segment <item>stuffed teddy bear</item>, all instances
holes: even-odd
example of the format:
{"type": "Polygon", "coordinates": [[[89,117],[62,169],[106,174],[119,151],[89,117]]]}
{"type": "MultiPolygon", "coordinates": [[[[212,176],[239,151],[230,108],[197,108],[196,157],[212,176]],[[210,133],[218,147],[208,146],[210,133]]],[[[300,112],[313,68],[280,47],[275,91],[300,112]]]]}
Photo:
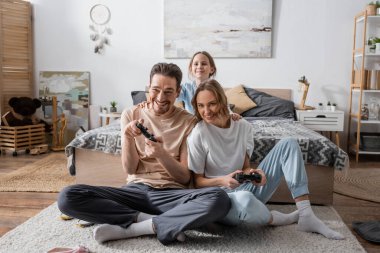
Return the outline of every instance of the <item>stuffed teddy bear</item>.
{"type": "Polygon", "coordinates": [[[12,97],[8,103],[12,109],[3,116],[1,125],[10,126],[21,126],[37,124],[41,123],[45,124],[45,130],[46,132],[50,131],[51,126],[44,121],[37,118],[35,114],[37,109],[41,106],[41,101],[38,99],[34,99],[27,97],[12,97]]]}

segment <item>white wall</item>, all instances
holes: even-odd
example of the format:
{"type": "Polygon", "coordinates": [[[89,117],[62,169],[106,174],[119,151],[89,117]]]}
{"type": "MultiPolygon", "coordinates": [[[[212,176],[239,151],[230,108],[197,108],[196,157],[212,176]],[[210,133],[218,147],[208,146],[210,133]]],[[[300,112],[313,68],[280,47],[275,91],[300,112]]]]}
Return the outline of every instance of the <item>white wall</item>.
{"type": "MultiPolygon", "coordinates": [[[[187,66],[189,59],[163,59],[163,0],[141,0],[137,1],[123,0],[31,0],[34,8],[35,54],[35,70],[36,84],[38,84],[39,71],[91,71],[90,104],[109,105],[109,101],[118,100],[120,109],[133,104],[129,93],[133,90],[141,90],[148,84],[150,68],[156,63],[162,61],[173,62],[179,65],[187,78],[187,66]],[[94,43],[89,39],[90,31],[89,26],[90,22],[89,9],[98,2],[107,5],[112,13],[109,25],[114,32],[110,37],[111,46],[107,47],[104,56],[93,53],[94,43]]],[[[353,34],[353,16],[364,8],[368,0],[273,0],[273,20],[272,59],[215,59],[218,70],[217,79],[222,85],[230,87],[242,83],[251,87],[293,88],[294,102],[299,102],[301,94],[298,90],[297,79],[305,74],[311,84],[307,101],[308,105],[315,105],[319,102],[331,101],[338,103],[338,108],[347,111],[349,94],[349,80],[351,68],[351,54],[353,34]]],[[[202,49],[194,47],[194,52],[202,49]]]]}

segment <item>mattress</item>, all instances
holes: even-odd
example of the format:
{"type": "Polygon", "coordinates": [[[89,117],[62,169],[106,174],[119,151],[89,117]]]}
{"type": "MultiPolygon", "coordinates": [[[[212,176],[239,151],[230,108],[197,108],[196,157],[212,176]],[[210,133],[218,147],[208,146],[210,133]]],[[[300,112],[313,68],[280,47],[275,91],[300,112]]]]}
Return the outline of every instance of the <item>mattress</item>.
{"type": "MultiPolygon", "coordinates": [[[[247,117],[246,120],[252,124],[253,128],[254,150],[251,158],[251,162],[256,163],[260,163],[263,159],[270,151],[279,140],[289,137],[297,139],[302,153],[305,164],[319,165],[333,167],[338,170],[348,168],[349,164],[349,159],[346,153],[327,138],[316,132],[305,127],[300,123],[290,119],[270,118],[253,118],[247,117]]],[[[68,158],[68,166],[71,175],[75,175],[75,149],[77,148],[103,152],[116,155],[120,155],[121,151],[120,123],[116,121],[109,125],[88,131],[78,136],[66,146],[65,151],[68,158]]]]}
{"type": "Polygon", "coordinates": [[[305,127],[299,122],[287,119],[275,119],[267,118],[263,119],[251,118],[244,118],[253,125],[254,150],[251,158],[251,162],[260,163],[279,140],[289,137],[295,138],[298,141],[303,157],[305,164],[319,165],[333,167],[338,170],[349,168],[349,158],[346,152],[345,152],[323,135],[305,127]]]}

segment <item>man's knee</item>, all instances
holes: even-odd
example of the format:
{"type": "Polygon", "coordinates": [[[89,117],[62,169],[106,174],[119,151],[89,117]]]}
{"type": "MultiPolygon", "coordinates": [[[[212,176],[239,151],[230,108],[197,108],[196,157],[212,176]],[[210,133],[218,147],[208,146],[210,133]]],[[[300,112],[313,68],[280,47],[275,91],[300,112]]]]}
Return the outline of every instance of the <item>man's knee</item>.
{"type": "Polygon", "coordinates": [[[68,214],[73,207],[75,202],[76,196],[78,200],[78,193],[83,186],[81,185],[71,185],[66,187],[61,190],[58,196],[57,203],[59,210],[63,213],[68,214]]]}
{"type": "Polygon", "coordinates": [[[210,212],[219,217],[224,217],[228,212],[231,206],[230,199],[228,195],[225,191],[218,187],[212,187],[208,189],[210,194],[212,195],[212,197],[208,199],[212,201],[212,203],[210,206],[210,212]]]}

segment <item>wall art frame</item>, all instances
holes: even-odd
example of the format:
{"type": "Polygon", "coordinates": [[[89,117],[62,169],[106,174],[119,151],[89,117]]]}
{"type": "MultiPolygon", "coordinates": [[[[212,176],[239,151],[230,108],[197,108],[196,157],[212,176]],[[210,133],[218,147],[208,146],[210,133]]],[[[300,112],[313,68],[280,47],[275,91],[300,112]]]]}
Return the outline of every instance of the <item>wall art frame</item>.
{"type": "MultiPolygon", "coordinates": [[[[65,132],[64,144],[66,145],[74,138],[77,131],[82,128],[88,131],[89,123],[89,105],[90,83],[90,72],[72,71],[41,71],[39,75],[39,96],[41,100],[50,101],[54,95],[57,97],[57,115],[65,114],[66,122],[67,125],[65,132]]],[[[52,111],[52,107],[44,107],[42,118],[47,121],[51,120],[52,111]]]]}
{"type": "Polygon", "coordinates": [[[272,19],[272,0],[222,0],[218,1],[208,0],[179,1],[175,0],[164,0],[164,58],[189,58],[197,51],[208,51],[213,57],[222,58],[271,58],[272,19]]]}

